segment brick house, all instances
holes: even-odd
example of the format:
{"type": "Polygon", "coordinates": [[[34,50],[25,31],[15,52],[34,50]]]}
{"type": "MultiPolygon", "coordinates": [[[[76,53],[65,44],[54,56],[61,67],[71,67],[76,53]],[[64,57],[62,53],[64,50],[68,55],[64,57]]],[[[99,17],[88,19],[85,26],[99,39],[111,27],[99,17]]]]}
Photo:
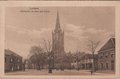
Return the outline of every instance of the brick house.
{"type": "Polygon", "coordinates": [[[115,38],[109,38],[103,45],[100,49],[99,51],[98,49],[98,70],[110,70],[114,71],[115,69],[115,38]]]}
{"type": "Polygon", "coordinates": [[[5,72],[17,71],[22,70],[22,57],[12,51],[8,49],[5,49],[5,72]]]}

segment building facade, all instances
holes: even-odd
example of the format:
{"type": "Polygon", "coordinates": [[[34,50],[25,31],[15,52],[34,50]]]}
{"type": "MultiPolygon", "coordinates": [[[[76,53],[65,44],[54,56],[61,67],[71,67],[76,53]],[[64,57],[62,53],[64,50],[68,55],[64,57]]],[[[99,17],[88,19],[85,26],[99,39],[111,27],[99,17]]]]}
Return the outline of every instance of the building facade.
{"type": "Polygon", "coordinates": [[[18,71],[22,70],[22,57],[18,55],[12,51],[8,49],[5,49],[5,72],[18,71]]]}
{"type": "Polygon", "coordinates": [[[97,70],[97,54],[94,54],[94,64],[93,61],[93,54],[86,54],[82,57],[81,58],[79,62],[79,68],[82,70],[92,70],[93,69],[93,65],[94,65],[94,69],[97,70]]]}
{"type": "Polygon", "coordinates": [[[60,26],[59,13],[57,12],[56,26],[55,27],[54,31],[52,33],[52,51],[54,54],[54,61],[55,59],[54,64],[55,62],[54,66],[55,68],[59,68],[63,67],[64,63],[63,64],[64,59],[63,61],[65,55],[64,46],[64,30],[63,32],[60,26]]]}
{"type": "Polygon", "coordinates": [[[112,38],[108,39],[98,52],[98,70],[110,70],[114,71],[115,69],[115,38],[112,38]]]}

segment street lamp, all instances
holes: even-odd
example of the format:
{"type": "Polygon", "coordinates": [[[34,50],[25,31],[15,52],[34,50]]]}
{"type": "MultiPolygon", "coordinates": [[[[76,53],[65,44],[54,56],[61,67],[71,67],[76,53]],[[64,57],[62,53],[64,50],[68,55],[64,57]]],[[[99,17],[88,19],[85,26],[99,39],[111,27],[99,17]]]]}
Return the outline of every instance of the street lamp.
{"type": "Polygon", "coordinates": [[[52,63],[53,65],[53,60],[54,58],[51,53],[49,54],[48,55],[48,73],[52,73],[52,65],[53,67],[52,63]]]}

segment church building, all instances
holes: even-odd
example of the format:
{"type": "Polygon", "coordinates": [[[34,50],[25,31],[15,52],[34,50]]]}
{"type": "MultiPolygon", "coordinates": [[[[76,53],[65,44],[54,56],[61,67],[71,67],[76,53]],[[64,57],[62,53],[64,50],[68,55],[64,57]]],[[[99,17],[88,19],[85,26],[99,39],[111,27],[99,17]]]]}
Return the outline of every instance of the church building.
{"type": "Polygon", "coordinates": [[[60,24],[59,14],[57,11],[56,25],[54,31],[52,33],[52,51],[54,54],[54,67],[59,69],[63,68],[64,64],[63,62],[64,62],[65,51],[64,50],[64,31],[61,29],[60,24]]]}

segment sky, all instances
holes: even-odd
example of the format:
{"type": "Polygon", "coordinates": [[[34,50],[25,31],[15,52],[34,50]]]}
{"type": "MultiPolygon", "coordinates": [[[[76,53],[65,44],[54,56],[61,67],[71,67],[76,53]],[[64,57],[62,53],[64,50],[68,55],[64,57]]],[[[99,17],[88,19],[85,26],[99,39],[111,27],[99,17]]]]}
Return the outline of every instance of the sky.
{"type": "Polygon", "coordinates": [[[88,40],[98,41],[102,41],[115,33],[115,11],[114,7],[7,7],[5,11],[5,48],[13,51],[25,58],[28,56],[31,46],[38,45],[43,45],[43,39],[47,40],[51,40],[52,35],[52,31],[54,30],[56,23],[57,10],[59,13],[61,29],[64,31],[65,34],[64,39],[65,45],[64,45],[66,53],[67,52],[71,51],[73,53],[77,51],[82,51],[89,52],[88,45],[89,41],[88,40]]]}

